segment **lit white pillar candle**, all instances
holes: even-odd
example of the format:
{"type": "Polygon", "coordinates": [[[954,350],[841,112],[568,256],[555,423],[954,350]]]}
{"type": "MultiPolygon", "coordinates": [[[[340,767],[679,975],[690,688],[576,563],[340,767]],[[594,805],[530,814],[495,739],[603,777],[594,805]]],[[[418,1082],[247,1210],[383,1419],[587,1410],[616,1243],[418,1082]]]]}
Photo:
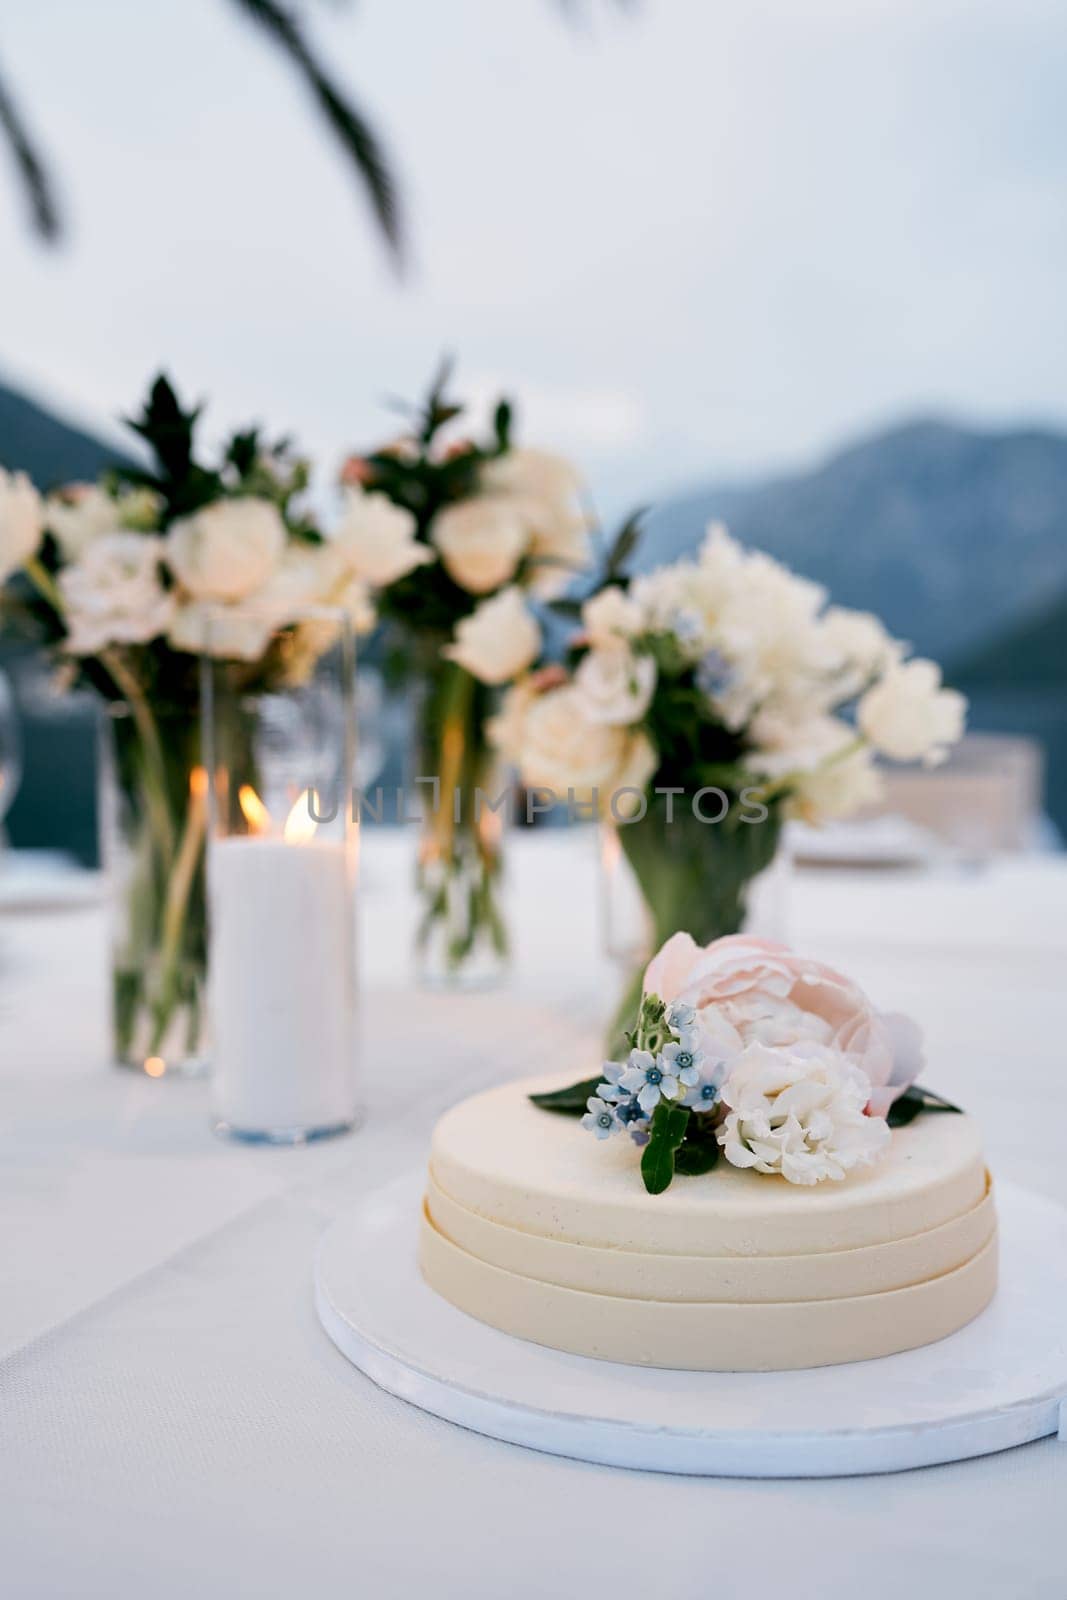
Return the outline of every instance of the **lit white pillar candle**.
{"type": "Polygon", "coordinates": [[[233,1133],[292,1140],[350,1125],[355,1115],[355,1083],[353,905],[346,845],[316,838],[305,795],[294,809],[284,836],[233,836],[214,841],[210,858],[211,972],[215,1108],[222,1123],[233,1133]]]}

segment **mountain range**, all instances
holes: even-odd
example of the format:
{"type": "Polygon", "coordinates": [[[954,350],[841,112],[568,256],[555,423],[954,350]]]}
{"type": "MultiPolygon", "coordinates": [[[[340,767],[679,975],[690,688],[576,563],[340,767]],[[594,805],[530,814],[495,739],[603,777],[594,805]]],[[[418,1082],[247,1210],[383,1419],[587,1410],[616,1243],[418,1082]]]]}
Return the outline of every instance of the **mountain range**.
{"type": "MultiPolygon", "coordinates": [[[[663,503],[648,516],[639,565],[658,565],[695,546],[709,520],[722,519],[743,543],[764,549],[828,587],[835,602],[876,612],[893,632],[955,671],[997,637],[1035,626],[1053,601],[1067,602],[1067,436],[1049,429],[979,430],[944,421],[918,420],[889,429],[836,452],[809,470],[750,483],[697,488],[663,503]]],[[[1067,642],[1056,665],[1061,678],[1067,677],[1067,642]]]]}
{"type": "Polygon", "coordinates": [[[64,482],[93,480],[108,467],[119,463],[130,464],[130,457],[75,425],[62,420],[36,401],[0,383],[0,466],[25,471],[41,489],[48,489],[64,482]]]}

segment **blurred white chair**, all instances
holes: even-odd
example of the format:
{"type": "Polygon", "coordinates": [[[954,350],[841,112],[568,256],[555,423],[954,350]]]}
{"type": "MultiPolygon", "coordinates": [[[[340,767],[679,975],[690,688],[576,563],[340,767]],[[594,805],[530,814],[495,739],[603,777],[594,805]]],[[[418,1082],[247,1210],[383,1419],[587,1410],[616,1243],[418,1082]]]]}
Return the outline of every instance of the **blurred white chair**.
{"type": "Polygon", "coordinates": [[[931,834],[958,855],[979,860],[993,854],[1026,851],[1039,846],[1044,796],[1044,755],[1037,741],[1012,735],[969,733],[943,766],[931,769],[915,767],[885,769],[886,791],[884,802],[869,815],[901,816],[931,834]]]}

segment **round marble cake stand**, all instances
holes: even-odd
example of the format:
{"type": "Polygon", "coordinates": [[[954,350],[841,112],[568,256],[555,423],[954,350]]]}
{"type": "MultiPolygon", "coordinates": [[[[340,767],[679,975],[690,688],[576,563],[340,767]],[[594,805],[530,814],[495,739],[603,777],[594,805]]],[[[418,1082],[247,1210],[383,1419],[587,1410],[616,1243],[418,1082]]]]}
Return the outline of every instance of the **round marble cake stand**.
{"type": "Polygon", "coordinates": [[[1016,1187],[997,1187],[1001,1231],[1001,1283],[992,1305],[967,1327],[933,1346],[871,1361],[785,1373],[696,1373],[614,1364],[558,1352],[500,1333],[456,1309],[424,1284],[416,1263],[416,1235],[424,1177],[422,1172],[390,1182],[329,1228],[320,1245],[315,1272],[317,1312],[326,1332],[344,1355],[381,1387],[428,1412],[486,1435],[549,1453],[621,1467],[710,1476],[815,1477],[880,1473],[948,1462],[1004,1450],[1055,1433],[1067,1439],[1067,1210],[1016,1187]]]}

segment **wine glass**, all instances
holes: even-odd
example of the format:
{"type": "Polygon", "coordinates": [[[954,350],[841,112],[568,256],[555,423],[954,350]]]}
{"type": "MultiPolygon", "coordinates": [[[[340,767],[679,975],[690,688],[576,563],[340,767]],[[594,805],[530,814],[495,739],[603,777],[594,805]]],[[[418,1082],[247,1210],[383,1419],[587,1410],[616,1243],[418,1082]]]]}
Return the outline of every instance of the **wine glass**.
{"type": "Polygon", "coordinates": [[[3,821],[13,802],[22,777],[22,753],[20,733],[13,692],[7,675],[0,669],[0,849],[5,841],[3,821]]]}

